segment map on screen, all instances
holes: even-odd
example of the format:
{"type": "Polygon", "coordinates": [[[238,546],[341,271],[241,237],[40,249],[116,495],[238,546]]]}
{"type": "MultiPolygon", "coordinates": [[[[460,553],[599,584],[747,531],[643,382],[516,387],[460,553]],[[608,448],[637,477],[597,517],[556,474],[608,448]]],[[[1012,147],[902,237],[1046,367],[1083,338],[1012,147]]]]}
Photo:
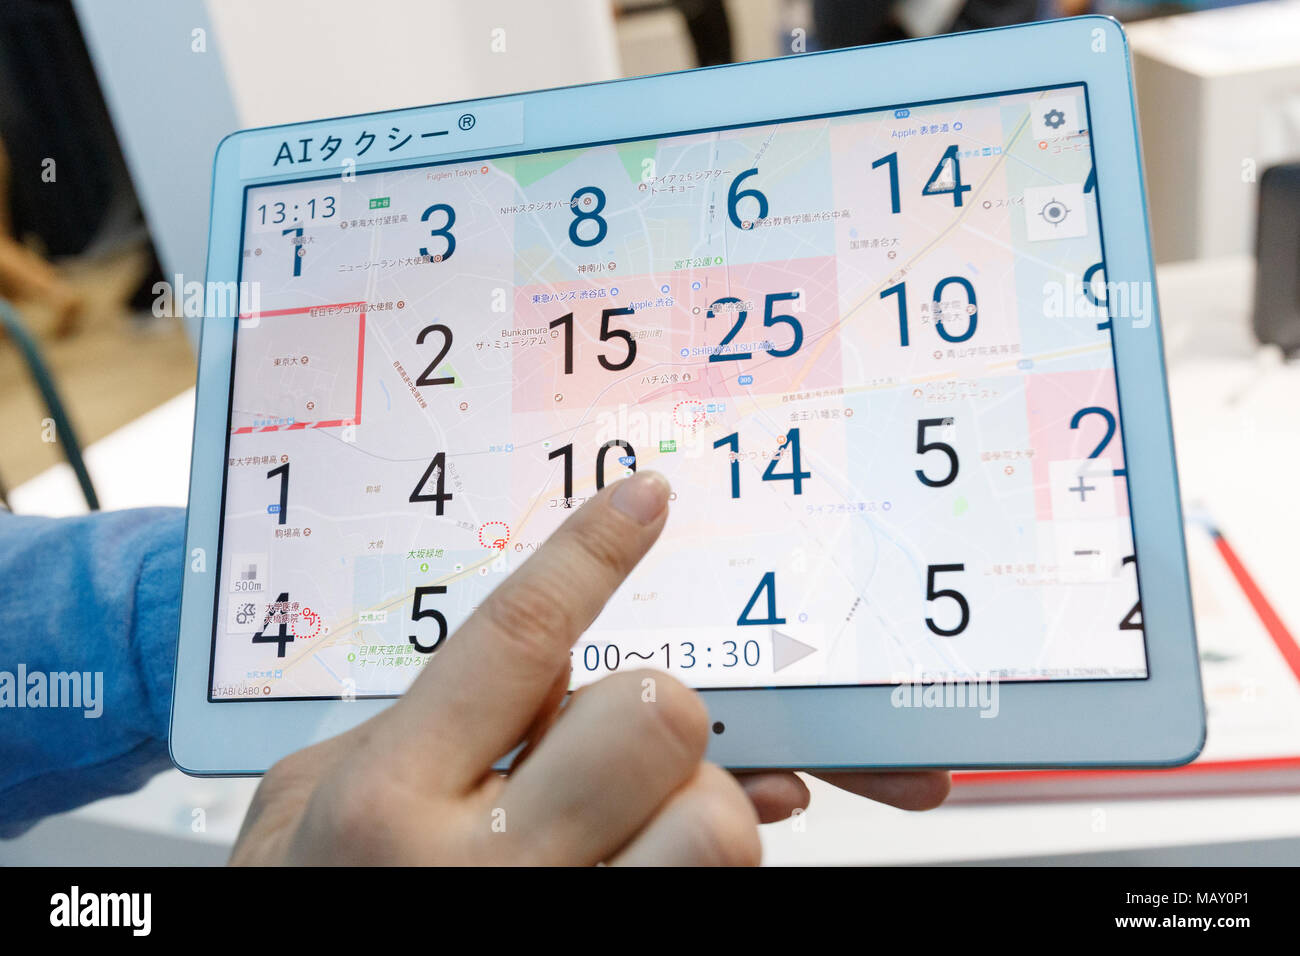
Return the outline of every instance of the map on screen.
{"type": "Polygon", "coordinates": [[[1147,674],[1123,451],[1085,87],[1081,84],[335,176],[246,188],[240,280],[255,292],[242,301],[235,345],[210,687],[211,700],[398,696],[492,590],[598,489],[640,469],[660,470],[675,488],[667,530],[572,651],[573,687],[623,668],[657,667],[698,688],[883,684],[985,678],[1020,680],[1144,678],[1147,674]]]}

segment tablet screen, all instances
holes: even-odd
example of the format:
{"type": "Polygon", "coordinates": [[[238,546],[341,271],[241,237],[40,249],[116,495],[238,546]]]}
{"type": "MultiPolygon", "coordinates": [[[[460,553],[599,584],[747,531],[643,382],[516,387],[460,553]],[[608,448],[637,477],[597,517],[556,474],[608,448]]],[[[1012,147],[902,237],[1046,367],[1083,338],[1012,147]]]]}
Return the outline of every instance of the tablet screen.
{"type": "MultiPolygon", "coordinates": [[[[661,538],[572,651],[574,687],[624,667],[658,667],[699,688],[887,684],[913,681],[1135,679],[1147,676],[1109,320],[1142,322],[1147,303],[1105,282],[1085,86],[1075,85],[861,111],[247,187],[235,347],[210,688],[213,701],[399,695],[495,586],[597,489],[640,468],[663,471],[676,492],[661,538]]],[[[387,120],[339,151],[364,166],[408,133],[387,120]]]]}

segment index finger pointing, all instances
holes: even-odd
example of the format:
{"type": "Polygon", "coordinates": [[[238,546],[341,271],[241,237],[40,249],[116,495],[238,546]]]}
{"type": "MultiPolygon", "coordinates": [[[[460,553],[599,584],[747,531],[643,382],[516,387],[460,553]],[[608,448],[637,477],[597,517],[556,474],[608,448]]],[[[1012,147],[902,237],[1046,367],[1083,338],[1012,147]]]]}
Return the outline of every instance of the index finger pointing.
{"type": "Polygon", "coordinates": [[[567,671],[570,648],[658,537],[666,521],[670,488],[663,475],[644,471],[605,488],[573,515],[517,570],[504,581],[448,641],[402,699],[388,712],[397,732],[391,738],[412,771],[421,766],[437,772],[441,788],[470,786],[520,741],[559,674],[567,671]]]}

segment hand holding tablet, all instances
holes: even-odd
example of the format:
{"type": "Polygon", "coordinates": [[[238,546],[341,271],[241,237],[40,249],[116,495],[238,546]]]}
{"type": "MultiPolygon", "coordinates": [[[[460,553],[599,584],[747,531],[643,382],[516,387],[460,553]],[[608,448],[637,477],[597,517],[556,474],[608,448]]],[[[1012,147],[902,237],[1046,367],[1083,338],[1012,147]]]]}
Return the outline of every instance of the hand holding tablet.
{"type": "MultiPolygon", "coordinates": [[[[659,475],[647,473],[618,482],[583,506],[471,617],[395,706],[346,733],[290,755],[270,770],[257,793],[232,858],[234,863],[483,864],[741,865],[757,863],[760,852],[755,822],[782,818],[807,802],[807,791],[793,774],[765,773],[738,779],[702,760],[708,736],[708,714],[697,696],[670,676],[650,670],[626,671],[583,689],[560,711],[569,681],[568,650],[660,534],[668,514],[668,485],[659,475]],[[499,753],[527,741],[508,778],[490,772],[499,753]]],[[[857,775],[846,781],[854,790],[916,809],[939,801],[947,789],[946,774],[857,775]]]]}
{"type": "MultiPolygon", "coordinates": [[[[509,97],[242,132],[223,141],[216,162],[208,281],[232,294],[204,322],[172,746],[177,765],[194,773],[258,773],[289,752],[360,725],[460,655],[503,581],[535,572],[549,535],[615,480],[653,468],[676,489],[664,537],[621,586],[592,604],[560,577],[548,613],[583,618],[566,689],[649,667],[699,690],[709,715],[709,758],[733,769],[1172,764],[1199,750],[1203,721],[1126,46],[1113,20],[1079,19],[509,97]]],[[[443,690],[442,708],[481,702],[487,675],[443,690]]]]}

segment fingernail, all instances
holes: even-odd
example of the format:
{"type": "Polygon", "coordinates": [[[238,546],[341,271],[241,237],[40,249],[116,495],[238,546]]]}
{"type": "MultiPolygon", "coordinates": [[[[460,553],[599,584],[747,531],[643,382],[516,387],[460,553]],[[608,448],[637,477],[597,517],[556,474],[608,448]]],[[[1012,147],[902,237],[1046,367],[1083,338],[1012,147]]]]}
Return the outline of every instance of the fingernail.
{"type": "Polygon", "coordinates": [[[666,507],[671,490],[668,481],[661,474],[651,471],[638,473],[619,482],[614,491],[611,500],[613,507],[641,524],[648,524],[658,517],[666,507]]]}

